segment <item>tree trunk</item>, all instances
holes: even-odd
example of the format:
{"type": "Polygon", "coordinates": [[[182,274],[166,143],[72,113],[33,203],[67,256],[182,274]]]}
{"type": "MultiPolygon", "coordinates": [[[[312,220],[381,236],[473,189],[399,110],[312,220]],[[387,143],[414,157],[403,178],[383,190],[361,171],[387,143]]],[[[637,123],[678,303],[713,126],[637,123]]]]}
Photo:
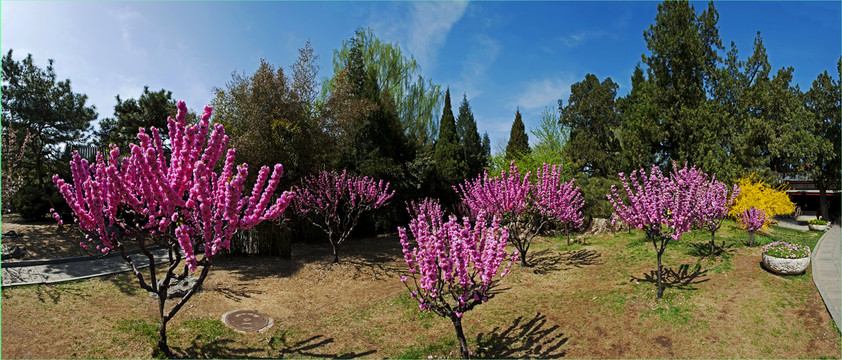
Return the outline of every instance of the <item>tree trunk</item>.
{"type": "Polygon", "coordinates": [[[159,291],[157,292],[159,304],[159,313],[161,321],[160,330],[159,328],[160,338],[158,344],[158,351],[162,354],[168,358],[173,358],[172,353],[167,343],[166,326],[169,319],[164,315],[164,311],[165,303],[167,295],[167,290],[163,287],[159,287],[159,291]]]}
{"type": "Polygon", "coordinates": [[[332,246],[333,251],[334,259],[333,263],[339,263],[338,256],[337,244],[332,246]]]}
{"type": "Polygon", "coordinates": [[[463,331],[461,322],[461,318],[455,315],[451,315],[451,319],[453,323],[460,346],[461,355],[463,359],[469,359],[470,355],[467,344],[465,336],[463,331]]]}
{"type": "Polygon", "coordinates": [[[529,266],[526,261],[526,250],[524,249],[518,249],[518,250],[520,254],[521,266],[523,267],[527,267],[529,266]]]}
{"type": "Polygon", "coordinates": [[[662,279],[662,262],[661,264],[662,251],[657,252],[657,286],[658,290],[657,293],[657,297],[658,299],[662,298],[663,294],[662,279]]]}
{"type": "Polygon", "coordinates": [[[750,241],[749,246],[752,247],[754,246],[754,231],[750,231],[750,241]]]}
{"type": "Polygon", "coordinates": [[[819,192],[819,196],[821,217],[826,221],[830,222],[830,215],[828,207],[828,202],[826,196],[826,187],[825,182],[822,176],[819,176],[816,181],[819,192]]]}
{"type": "Polygon", "coordinates": [[[570,244],[570,239],[569,224],[565,224],[565,229],[567,237],[567,245],[569,248],[570,244]]]}
{"type": "Polygon", "coordinates": [[[714,256],[715,246],[715,233],[713,230],[711,233],[710,252],[710,257],[712,260],[714,256]]]}

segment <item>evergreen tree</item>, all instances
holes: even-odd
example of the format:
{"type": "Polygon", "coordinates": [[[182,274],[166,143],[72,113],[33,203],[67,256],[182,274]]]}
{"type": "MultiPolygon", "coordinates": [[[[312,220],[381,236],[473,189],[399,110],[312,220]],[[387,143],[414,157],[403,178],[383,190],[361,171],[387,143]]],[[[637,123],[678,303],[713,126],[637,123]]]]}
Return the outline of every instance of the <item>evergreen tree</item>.
{"type": "Polygon", "coordinates": [[[530,149],[528,139],[519,109],[516,110],[515,119],[510,134],[510,138],[506,148],[506,153],[505,157],[506,161],[514,160],[521,156],[521,155],[530,153],[530,149]]]}
{"type": "Polygon", "coordinates": [[[435,148],[434,159],[436,163],[437,174],[448,190],[450,185],[454,185],[466,178],[468,167],[465,160],[464,151],[460,143],[452,110],[449,90],[447,88],[442,116],[440,121],[438,141],[435,148]]]}
{"type": "Polygon", "coordinates": [[[483,168],[487,168],[490,164],[491,160],[491,150],[490,139],[486,131],[483,136],[482,143],[482,156],[483,154],[482,162],[483,168]]]}
{"type": "Polygon", "coordinates": [[[772,146],[772,151],[781,157],[783,172],[792,174],[802,173],[815,182],[818,190],[821,216],[826,220],[831,220],[838,215],[838,210],[829,208],[827,198],[827,190],[838,186],[840,170],[840,135],[842,131],[842,121],[840,121],[840,83],[842,79],[842,57],[837,64],[838,73],[832,76],[825,72],[819,74],[806,94],[802,94],[796,89],[790,88],[788,100],[784,105],[790,110],[783,122],[786,129],[772,146]],[[799,104],[799,100],[803,101],[803,105],[799,104]],[[797,112],[802,109],[802,113],[797,112]]]}
{"type": "Polygon", "coordinates": [[[482,172],[484,167],[484,155],[481,141],[470,105],[465,94],[463,94],[463,99],[459,109],[459,115],[456,120],[456,128],[462,146],[464,150],[464,154],[467,164],[467,178],[474,178],[482,172]]]}
{"type": "Polygon", "coordinates": [[[565,149],[564,156],[570,160],[570,167],[573,173],[585,172],[590,176],[603,177],[612,176],[619,172],[620,158],[620,143],[615,133],[620,125],[620,118],[615,101],[618,85],[608,78],[601,82],[594,74],[587,74],[584,80],[572,85],[568,105],[561,108],[561,124],[570,128],[569,144],[565,149]]]}
{"type": "Polygon", "coordinates": [[[116,96],[117,103],[114,108],[114,118],[103,119],[100,123],[100,130],[96,132],[97,146],[101,149],[107,149],[111,144],[115,144],[123,151],[129,151],[128,144],[137,142],[138,129],[154,127],[158,128],[163,140],[168,139],[167,117],[176,117],[176,101],[172,97],[172,93],[163,89],[152,93],[146,85],[139,99],[130,99],[123,101],[120,96],[116,96]]]}
{"type": "Polygon", "coordinates": [[[60,145],[80,144],[85,141],[84,133],[90,128],[90,121],[98,118],[95,106],[86,106],[87,95],[72,92],[70,80],[57,81],[51,58],[45,70],[35,66],[31,53],[21,61],[14,61],[11,50],[2,58],[2,126],[22,131],[28,130],[32,136],[21,162],[21,167],[34,170],[32,174],[27,174],[27,182],[31,201],[26,201],[38,211],[30,212],[33,218],[43,216],[50,207],[56,207],[49,195],[58,193],[48,177],[58,172],[61,165],[54,160],[60,156],[60,145]]]}
{"type": "Polygon", "coordinates": [[[620,170],[627,173],[642,168],[647,168],[654,164],[662,164],[657,158],[660,140],[662,136],[662,130],[657,121],[657,110],[654,105],[654,96],[652,82],[646,79],[644,72],[638,64],[635,68],[631,79],[632,89],[626,97],[617,100],[617,108],[620,113],[621,119],[619,142],[621,147],[620,170]]]}
{"type": "Polygon", "coordinates": [[[723,49],[717,28],[718,14],[711,1],[705,11],[696,16],[694,8],[688,1],[666,1],[659,4],[655,22],[643,34],[651,54],[642,56],[643,62],[648,66],[650,78],[654,85],[653,104],[657,110],[657,121],[662,128],[663,136],[659,144],[660,158],[670,165],[670,160],[685,161],[700,165],[706,171],[712,171],[705,164],[716,164],[722,159],[727,157],[719,140],[724,136],[725,120],[707,100],[706,94],[713,88],[717,63],[721,60],[716,49],[723,49]]]}
{"type": "MultiPolygon", "coordinates": [[[[363,65],[359,68],[374,74],[375,83],[384,98],[389,97],[409,141],[416,146],[432,143],[438,131],[436,127],[437,113],[443,95],[440,90],[441,86],[420,75],[420,67],[411,54],[404,54],[398,44],[385,42],[377,38],[371,29],[358,29],[354,38],[344,41],[341,48],[334,51],[333,68],[335,77],[345,70],[351,57],[355,57],[354,61],[363,65]]],[[[327,81],[323,83],[322,95],[326,95],[334,91],[334,83],[327,81]]]]}

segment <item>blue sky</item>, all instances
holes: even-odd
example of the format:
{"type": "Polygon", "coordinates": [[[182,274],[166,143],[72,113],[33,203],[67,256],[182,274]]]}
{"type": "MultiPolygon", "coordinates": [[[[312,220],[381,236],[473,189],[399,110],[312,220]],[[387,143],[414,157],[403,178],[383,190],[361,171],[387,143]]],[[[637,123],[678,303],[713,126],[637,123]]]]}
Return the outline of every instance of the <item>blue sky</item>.
{"type": "MultiPolygon", "coordinates": [[[[467,92],[480,132],[489,132],[493,151],[507,140],[516,107],[520,108],[528,130],[535,124],[542,109],[569,97],[570,86],[591,72],[601,78],[610,77],[620,85],[619,95],[627,94],[633,69],[647,50],[642,34],[654,20],[659,2],[190,2],[85,2],[1,1],[0,44],[3,54],[13,48],[16,61],[31,53],[41,68],[52,58],[59,79],[71,79],[73,91],[87,94],[102,118],[112,116],[115,96],[137,98],[146,84],[153,90],[164,88],[196,110],[211,102],[213,86],[223,86],[233,72],[253,73],[260,58],[287,69],[297,58],[297,51],[309,38],[320,61],[320,79],[331,75],[333,51],[359,27],[370,27],[383,41],[396,42],[419,61],[424,76],[451,89],[454,105],[467,92]]],[[[805,90],[821,71],[833,72],[842,50],[842,12],[839,1],[813,2],[748,2],[717,2],[720,35],[725,45],[735,42],[743,59],[750,55],[756,31],[761,31],[773,71],[786,66],[795,67],[794,80],[805,90]]],[[[706,8],[707,2],[693,2],[698,12],[706,8]]]]}

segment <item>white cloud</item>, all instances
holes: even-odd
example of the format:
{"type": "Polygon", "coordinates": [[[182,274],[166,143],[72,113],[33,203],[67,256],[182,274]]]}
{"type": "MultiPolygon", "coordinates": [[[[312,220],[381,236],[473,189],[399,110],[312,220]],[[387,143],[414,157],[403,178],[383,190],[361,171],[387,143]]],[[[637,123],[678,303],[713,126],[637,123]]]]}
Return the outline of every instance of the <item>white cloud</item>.
{"type": "Polygon", "coordinates": [[[482,34],[477,37],[476,45],[472,47],[462,64],[462,70],[460,76],[460,80],[454,83],[454,88],[460,89],[464,92],[472,99],[479,97],[483,92],[482,87],[485,80],[487,71],[497,58],[501,47],[499,42],[485,34],[482,34]]]}
{"type": "Polygon", "coordinates": [[[569,74],[562,77],[548,78],[531,81],[525,85],[523,90],[514,97],[514,102],[509,106],[517,106],[527,110],[542,108],[547,106],[556,107],[558,99],[566,99],[568,97],[571,85],[576,82],[575,77],[569,74]]]}
{"type": "Polygon", "coordinates": [[[581,44],[587,40],[596,39],[601,38],[607,34],[603,31],[580,31],[575,33],[562,36],[556,38],[560,43],[569,48],[575,47],[581,44]]]}
{"type": "Polygon", "coordinates": [[[448,34],[455,23],[461,19],[469,2],[414,2],[407,46],[411,53],[415,55],[422,68],[432,69],[435,65],[435,59],[439,50],[444,43],[448,34]]]}

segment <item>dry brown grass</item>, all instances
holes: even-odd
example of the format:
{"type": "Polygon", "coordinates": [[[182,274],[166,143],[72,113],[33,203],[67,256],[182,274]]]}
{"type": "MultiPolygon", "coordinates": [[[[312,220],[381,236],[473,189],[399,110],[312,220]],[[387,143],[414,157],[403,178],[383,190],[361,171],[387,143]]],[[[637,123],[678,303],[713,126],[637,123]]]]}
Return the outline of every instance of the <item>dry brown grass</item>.
{"type": "Polygon", "coordinates": [[[0,228],[4,234],[12,231],[23,236],[15,237],[2,237],[2,243],[12,245],[25,245],[28,254],[22,260],[29,260],[79,256],[88,254],[78,244],[84,240],[84,235],[75,224],[66,225],[60,228],[54,220],[48,219],[37,221],[25,221],[16,214],[7,214],[2,216],[2,222],[0,228]]]}
{"type": "MultiPolygon", "coordinates": [[[[760,249],[739,245],[726,249],[725,257],[712,261],[688,254],[689,244],[666,249],[664,265],[675,271],[674,286],[666,289],[664,299],[655,299],[654,287],[646,277],[654,268],[654,250],[636,234],[610,237],[598,237],[568,248],[563,239],[538,238],[531,251],[534,268],[515,267],[495,298],[465,315],[464,324],[471,349],[481,357],[510,358],[811,358],[840,356],[840,336],[810,279],[810,273],[794,277],[778,277],[759,268],[760,249]]],[[[328,245],[296,244],[292,260],[252,257],[218,258],[203,288],[169,324],[170,344],[176,352],[188,357],[259,358],[374,358],[458,356],[458,348],[450,321],[417,310],[399,279],[405,268],[396,236],[352,240],[340,252],[340,264],[333,264],[328,245]],[[273,317],[275,325],[265,333],[241,334],[228,330],[218,321],[223,313],[237,309],[254,309],[273,317]]],[[[142,358],[152,356],[156,301],[139,291],[128,274],[63,284],[2,289],[2,358],[142,358]]]]}

